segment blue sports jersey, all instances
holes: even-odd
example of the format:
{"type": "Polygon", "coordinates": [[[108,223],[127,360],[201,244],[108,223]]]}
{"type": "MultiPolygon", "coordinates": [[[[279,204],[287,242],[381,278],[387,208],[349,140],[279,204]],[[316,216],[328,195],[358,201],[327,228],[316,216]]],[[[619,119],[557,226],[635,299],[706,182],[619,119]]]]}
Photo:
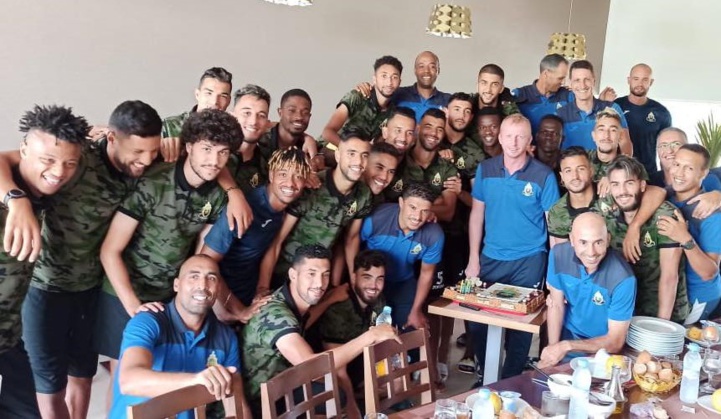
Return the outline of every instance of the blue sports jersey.
{"type": "Polygon", "coordinates": [[[595,273],[588,274],[585,267],[577,257],[569,241],[555,246],[550,250],[547,274],[547,284],[562,292],[567,302],[563,327],[582,340],[606,335],[608,331],[608,320],[619,321],[627,321],[631,319],[635,305],[636,287],[636,279],[631,268],[618,251],[610,248],[595,273]]]}
{"type": "Polygon", "coordinates": [[[419,123],[423,115],[428,109],[435,108],[439,109],[447,107],[451,95],[435,89],[432,95],[426,99],[417,92],[417,83],[410,86],[406,86],[398,88],[392,98],[393,103],[397,106],[406,107],[412,109],[415,113],[416,123],[419,123]]]}
{"type": "Polygon", "coordinates": [[[540,124],[542,118],[548,114],[556,115],[558,110],[562,107],[573,101],[575,97],[573,93],[564,87],[562,87],[556,92],[548,96],[542,95],[536,86],[537,79],[532,84],[518,88],[512,91],[520,111],[524,116],[530,120],[534,139],[540,124]]]}
{"type": "Polygon", "coordinates": [[[672,125],[672,119],[668,110],[660,103],[649,98],[644,105],[635,105],[629,101],[628,96],[616,98],[615,103],[619,105],[628,123],[629,133],[633,146],[633,156],[639,160],[645,167],[648,172],[652,172],[656,170],[656,149],[657,137],[660,131],[672,125]]]}
{"type": "Polygon", "coordinates": [[[429,264],[435,264],[440,263],[444,244],[444,234],[442,229],[437,223],[426,223],[418,230],[405,234],[398,223],[400,206],[394,203],[388,203],[380,206],[369,216],[364,219],[360,235],[367,248],[382,251],[387,254],[386,274],[385,278],[386,282],[401,282],[415,279],[415,265],[418,261],[429,264]]]}
{"type": "MultiPolygon", "coordinates": [[[[186,327],[175,306],[177,300],[173,300],[165,306],[165,310],[159,313],[149,312],[140,312],[128,322],[123,335],[119,362],[122,363],[123,353],[129,348],[138,347],[146,349],[152,353],[152,371],[197,373],[206,369],[210,361],[214,360],[218,365],[240,369],[238,342],[237,337],[231,328],[219,322],[213,313],[209,311],[203,327],[197,335],[186,327]]],[[[148,400],[148,398],[121,394],[119,386],[117,370],[113,378],[113,402],[109,417],[115,419],[126,418],[127,407],[148,400]]],[[[192,411],[181,413],[177,418],[193,418],[192,411]]]]}
{"type": "Polygon", "coordinates": [[[627,122],[623,114],[623,111],[616,103],[604,101],[594,98],[591,113],[586,113],[578,108],[575,101],[571,101],[565,106],[558,109],[557,114],[564,122],[564,139],[561,148],[566,149],[572,146],[580,146],[588,150],[595,150],[596,146],[591,134],[595,127],[596,115],[599,111],[611,106],[620,115],[622,128],[628,128],[627,122]]]}
{"type": "MultiPolygon", "coordinates": [[[[484,239],[483,254],[493,259],[504,261],[517,260],[546,250],[547,234],[547,226],[545,214],[559,199],[558,185],[552,170],[534,158],[529,157],[524,167],[511,175],[506,170],[503,164],[503,154],[484,161],[478,166],[472,193],[473,198],[485,203],[484,239]]],[[[478,226],[469,226],[469,228],[478,228],[478,226]]]]}

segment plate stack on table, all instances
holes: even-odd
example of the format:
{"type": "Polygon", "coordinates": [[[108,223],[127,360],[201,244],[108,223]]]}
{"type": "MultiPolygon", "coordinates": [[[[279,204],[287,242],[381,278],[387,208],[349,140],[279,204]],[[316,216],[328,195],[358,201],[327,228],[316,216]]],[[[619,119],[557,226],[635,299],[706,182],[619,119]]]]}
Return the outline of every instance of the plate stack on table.
{"type": "Polygon", "coordinates": [[[683,326],[667,320],[652,317],[640,316],[635,316],[631,320],[627,336],[626,343],[633,348],[639,351],[645,350],[656,356],[668,356],[680,354],[683,350],[686,331],[683,326]]]}

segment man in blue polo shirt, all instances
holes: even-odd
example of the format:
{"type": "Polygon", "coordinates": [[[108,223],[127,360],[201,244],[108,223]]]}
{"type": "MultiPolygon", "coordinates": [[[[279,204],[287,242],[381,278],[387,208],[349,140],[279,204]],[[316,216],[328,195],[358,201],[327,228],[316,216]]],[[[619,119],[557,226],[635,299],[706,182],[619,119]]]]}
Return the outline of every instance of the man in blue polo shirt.
{"type": "Polygon", "coordinates": [[[305,181],[311,170],[303,152],[297,147],[275,150],[268,163],[269,182],[267,186],[250,190],[246,197],[253,212],[253,221],[249,229],[239,239],[236,230],[231,230],[226,220],[220,219],[213,226],[205,238],[201,252],[208,255],[220,264],[220,268],[225,284],[221,284],[220,298],[215,306],[215,311],[221,320],[239,321],[246,323],[259,307],[252,306],[257,286],[261,260],[283,223],[286,207],[300,197],[305,187],[305,181]]]}
{"type": "Polygon", "coordinates": [[[412,183],[407,185],[397,204],[385,204],[379,207],[369,216],[364,219],[361,231],[361,239],[367,249],[384,251],[388,256],[385,287],[384,291],[388,305],[392,307],[394,324],[403,328],[410,327],[416,328],[427,327],[427,319],[423,312],[423,307],[431,287],[436,266],[440,262],[444,243],[444,233],[437,223],[427,223],[436,196],[429,187],[421,183],[412,183]],[[420,274],[416,280],[415,267],[417,262],[421,262],[420,274]]]}
{"type": "Polygon", "coordinates": [[[521,113],[530,120],[534,137],[535,137],[543,117],[550,114],[555,116],[558,109],[574,100],[573,93],[563,86],[568,70],[568,61],[562,56],[558,54],[548,54],[540,61],[540,73],[539,78],[529,85],[515,89],[513,93],[521,113]]]}
{"type": "Polygon", "coordinates": [[[608,107],[614,108],[621,116],[621,125],[623,129],[619,145],[623,154],[632,155],[633,148],[629,138],[627,121],[623,116],[623,112],[617,104],[597,99],[592,95],[595,84],[595,77],[592,64],[584,59],[573,63],[570,67],[569,77],[574,100],[557,110],[557,114],[564,122],[564,141],[562,145],[563,149],[573,146],[581,146],[591,151],[596,148],[591,135],[595,125],[596,113],[608,107]]]}
{"type": "Polygon", "coordinates": [[[437,55],[430,51],[423,51],[416,57],[414,65],[414,70],[417,81],[412,85],[399,88],[396,92],[393,98],[393,102],[398,106],[406,107],[411,109],[415,112],[416,118],[416,123],[420,123],[421,118],[426,111],[431,108],[441,109],[446,107],[450,98],[450,94],[440,91],[435,87],[435,83],[440,72],[440,63],[437,55]]]}
{"type": "Polygon", "coordinates": [[[668,199],[681,210],[676,212],[676,218],[665,216],[659,217],[659,232],[681,244],[686,258],[686,273],[689,301],[693,306],[685,323],[688,324],[711,317],[717,309],[721,300],[721,278],[719,274],[719,265],[721,258],[721,211],[717,210],[704,219],[693,218],[692,214],[697,203],[690,204],[693,198],[703,192],[702,181],[708,175],[710,158],[708,152],[703,146],[696,144],[685,144],[677,150],[671,171],[673,192],[668,199]]]}
{"type": "MultiPolygon", "coordinates": [[[[524,287],[540,287],[546,267],[547,224],[545,214],[559,198],[558,187],[552,170],[526,153],[531,140],[531,128],[529,120],[520,114],[506,116],[501,125],[499,139],[503,149],[502,154],[481,163],[478,167],[472,192],[473,202],[469,223],[469,238],[470,256],[465,272],[468,277],[480,277],[487,282],[497,282],[524,287]],[[482,255],[479,248],[485,225],[485,237],[482,255]]],[[[506,336],[506,356],[502,373],[503,378],[520,374],[525,364],[531,342],[531,334],[508,330],[506,336]]],[[[487,325],[471,323],[469,332],[473,334],[474,349],[479,369],[485,360],[487,325]]]]}
{"type": "Polygon", "coordinates": [[[549,345],[542,352],[539,367],[543,368],[555,365],[572,353],[593,353],[602,348],[611,353],[618,353],[623,347],[635,304],[636,288],[636,279],[631,268],[619,252],[609,248],[610,237],[603,217],[597,213],[587,212],[576,217],[573,223],[569,241],[552,247],[549,257],[547,281],[549,291],[547,321],[549,345]]]}
{"type": "MultiPolygon", "coordinates": [[[[174,283],[175,297],[170,303],[158,307],[155,302],[150,304],[150,311],[140,312],[128,322],[124,332],[118,371],[113,378],[113,403],[109,416],[114,419],[126,417],[127,407],[168,392],[197,384],[203,385],[218,399],[232,391],[232,374],[240,369],[238,341],[233,330],[218,321],[210,311],[216,299],[220,277],[218,265],[208,255],[194,255],[184,262],[174,283]]],[[[249,417],[250,413],[243,399],[244,416],[249,417]]],[[[191,418],[192,412],[186,412],[178,417],[191,418]]]]}

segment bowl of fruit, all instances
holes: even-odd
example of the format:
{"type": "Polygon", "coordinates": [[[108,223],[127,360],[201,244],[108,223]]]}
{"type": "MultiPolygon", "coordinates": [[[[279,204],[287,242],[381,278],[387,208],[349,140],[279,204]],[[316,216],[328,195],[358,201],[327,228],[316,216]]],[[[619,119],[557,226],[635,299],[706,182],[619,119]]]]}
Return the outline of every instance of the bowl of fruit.
{"type": "Polygon", "coordinates": [[[668,392],[677,386],[681,380],[681,374],[680,361],[677,360],[653,358],[651,354],[646,351],[642,351],[638,356],[633,367],[633,378],[640,388],[646,392],[657,394],[668,392]]]}

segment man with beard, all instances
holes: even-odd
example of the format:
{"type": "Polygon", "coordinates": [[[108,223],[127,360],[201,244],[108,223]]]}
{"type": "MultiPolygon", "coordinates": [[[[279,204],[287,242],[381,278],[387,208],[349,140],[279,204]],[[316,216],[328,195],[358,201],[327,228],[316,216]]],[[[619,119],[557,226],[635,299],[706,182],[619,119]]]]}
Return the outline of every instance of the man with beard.
{"type": "MultiPolygon", "coordinates": [[[[347,343],[361,335],[375,325],[376,317],[382,312],[385,302],[382,294],[385,280],[386,264],[386,258],[383,252],[375,250],[363,250],[355,258],[349,287],[340,300],[329,306],[318,321],[318,325],[324,349],[331,350],[347,343]]],[[[364,371],[363,356],[357,356],[346,366],[337,369],[339,385],[347,395],[353,395],[363,380],[364,371]]],[[[346,409],[350,417],[363,417],[353,397],[348,397],[346,409]]]]}
{"type": "Polygon", "coordinates": [[[555,115],[558,109],[574,99],[573,93],[563,86],[568,72],[568,61],[562,56],[558,54],[548,54],[540,61],[540,75],[532,84],[515,89],[513,93],[521,113],[530,120],[534,137],[536,137],[543,117],[547,115],[555,115]]]}
{"type": "MultiPolygon", "coordinates": [[[[113,377],[113,404],[109,417],[116,418],[125,418],[129,406],[141,403],[151,398],[179,389],[199,384],[205,386],[209,393],[220,399],[232,392],[232,374],[240,369],[240,363],[237,337],[231,328],[218,321],[211,309],[219,293],[220,274],[217,264],[207,255],[195,255],[185,260],[172,284],[176,296],[159,310],[140,312],[130,320],[124,330],[118,374],[113,377]],[[189,340],[188,335],[195,337],[189,340]]],[[[235,403],[241,403],[245,418],[251,416],[247,404],[243,398],[235,403]]],[[[192,417],[192,412],[183,412],[177,417],[186,418],[192,417]]]]}
{"type": "Polygon", "coordinates": [[[396,202],[403,191],[403,176],[407,162],[406,156],[415,143],[416,116],[413,110],[403,107],[396,107],[392,112],[386,124],[382,129],[381,134],[381,138],[377,141],[393,146],[399,154],[398,163],[393,177],[390,183],[391,187],[383,189],[384,199],[387,202],[396,202]]]}
{"type": "MultiPolygon", "coordinates": [[[[100,259],[106,274],[100,295],[93,339],[96,350],[114,361],[118,359],[123,330],[128,320],[136,315],[142,303],[168,300],[172,295],[172,278],[191,250],[194,242],[200,233],[207,230],[216,219],[226,201],[224,192],[215,180],[225,165],[232,150],[236,149],[242,136],[241,128],[233,116],[223,111],[208,109],[191,115],[183,126],[180,137],[186,148],[187,156],[172,164],[162,164],[152,168],[139,182],[135,191],[126,197],[114,216],[100,251],[100,259]]],[[[113,361],[110,369],[118,364],[113,361]]]]}
{"type": "MultiPolygon", "coordinates": [[[[608,167],[611,163],[619,154],[620,143],[622,135],[622,125],[623,121],[622,116],[618,111],[612,108],[605,108],[597,112],[595,116],[594,127],[591,133],[591,136],[595,145],[594,149],[587,148],[593,171],[593,179],[598,185],[598,192],[600,196],[606,196],[609,189],[606,171],[608,167]]],[[[644,180],[649,179],[644,169],[644,180]]],[[[565,149],[569,147],[562,146],[565,149]]]]}
{"type": "Polygon", "coordinates": [[[302,194],[306,177],[310,172],[304,153],[295,147],[276,150],[271,157],[268,165],[269,181],[266,186],[253,190],[246,196],[254,214],[252,226],[239,239],[236,232],[230,229],[222,214],[205,237],[201,252],[208,255],[220,264],[220,271],[224,280],[220,282],[219,294],[221,298],[216,302],[215,312],[221,320],[238,319],[245,323],[257,310],[259,303],[254,298],[257,287],[260,261],[283,223],[286,208],[302,194]]]}
{"type": "Polygon", "coordinates": [[[338,164],[336,168],[319,173],[321,186],[315,190],[306,189],[301,197],[286,209],[287,213],[280,230],[266,252],[261,263],[257,294],[263,295],[283,284],[287,279],[287,273],[296,250],[303,245],[317,243],[331,250],[343,231],[346,228],[346,261],[351,261],[347,266],[352,266],[352,259],[358,253],[359,241],[358,236],[363,218],[371,212],[373,196],[370,190],[362,180],[363,173],[367,164],[371,146],[370,141],[362,135],[351,131],[346,133],[335,153],[338,164]]]}
{"type": "MultiPolygon", "coordinates": [[[[661,204],[653,215],[641,228],[640,233],[641,239],[639,244],[642,249],[641,258],[631,267],[637,279],[637,296],[634,315],[657,317],[683,324],[688,315],[689,309],[685,277],[681,262],[683,251],[679,243],[659,232],[658,222],[661,216],[673,217],[676,209],[671,203],[666,201],[661,204]]],[[[626,156],[618,156],[607,170],[611,188],[611,195],[618,209],[615,213],[608,213],[605,218],[611,237],[611,247],[621,251],[628,226],[633,220],[639,208],[646,186],[646,181],[642,179],[644,169],[642,164],[633,158],[626,156]]]]}
{"type": "MultiPolygon", "coordinates": [[[[71,108],[56,106],[36,106],[24,113],[19,124],[23,138],[20,144],[20,161],[10,165],[10,180],[18,186],[7,191],[0,207],[0,233],[6,229],[10,210],[19,205],[28,205],[33,217],[41,218],[51,197],[72,179],[80,164],[83,149],[87,144],[86,137],[91,129],[84,117],[74,115],[71,108]]],[[[41,414],[50,415],[54,393],[59,392],[58,412],[64,411],[66,418],[69,413],[64,401],[64,385],[56,390],[46,391],[42,385],[48,385],[47,381],[33,383],[32,363],[26,351],[28,343],[22,339],[21,309],[28,293],[33,271],[32,260],[18,259],[8,252],[1,252],[0,257],[0,309],[2,313],[0,320],[0,372],[6,383],[0,394],[0,411],[3,417],[12,419],[39,418],[41,414]],[[40,401],[41,410],[37,409],[40,401]]],[[[57,381],[67,380],[68,371],[57,371],[57,381]]],[[[40,366],[51,366],[51,361],[45,360],[45,365],[37,365],[38,371],[34,373],[39,377],[40,366]]],[[[45,311],[47,307],[41,306],[37,311],[45,311]]]]}
{"type": "Polygon", "coordinates": [[[549,345],[543,350],[538,366],[542,368],[553,366],[572,357],[594,353],[603,348],[611,354],[622,351],[633,312],[636,293],[636,279],[631,268],[618,251],[608,248],[610,236],[602,216],[592,213],[583,213],[574,220],[569,242],[561,244],[551,249],[548,262],[547,285],[549,291],[547,321],[549,345]]]}
{"type": "MultiPolygon", "coordinates": [[[[316,305],[322,298],[329,284],[331,265],[331,252],[326,248],[317,244],[299,246],[294,252],[293,260],[287,274],[289,280],[273,293],[270,301],[248,323],[242,333],[243,377],[246,383],[246,398],[251,407],[253,417],[261,417],[260,385],[293,365],[297,365],[316,355],[305,339],[305,325],[310,307],[316,305]]],[[[362,353],[364,347],[390,339],[397,339],[394,329],[389,325],[373,326],[357,337],[329,351],[333,353],[335,368],[342,368],[362,353]]],[[[346,399],[352,398],[352,394],[348,394],[346,399]]]]}
{"type": "Polygon", "coordinates": [[[489,158],[502,154],[502,149],[498,139],[501,123],[503,119],[503,115],[498,109],[487,107],[479,110],[475,118],[477,134],[471,137],[481,146],[486,157],[489,158]]]}
{"type": "Polygon", "coordinates": [[[479,71],[477,86],[477,93],[473,95],[474,99],[474,113],[476,116],[481,109],[489,107],[497,109],[504,116],[519,113],[519,109],[511,92],[508,88],[504,87],[505,72],[501,67],[495,64],[486,64],[479,71]]]}
{"type": "Polygon", "coordinates": [[[671,126],[672,122],[670,113],[663,105],[656,101],[648,98],[648,92],[654,81],[651,66],[641,63],[633,66],[627,79],[629,86],[629,95],[616,99],[615,103],[619,105],[627,119],[630,136],[633,145],[634,155],[644,166],[648,173],[656,171],[655,153],[657,136],[662,130],[671,126]]]}
{"type": "Polygon", "coordinates": [[[541,119],[535,134],[535,157],[540,161],[548,166],[556,173],[559,168],[559,161],[561,153],[561,145],[563,141],[563,122],[557,115],[547,115],[541,118],[541,119]]]}
{"type": "Polygon", "coordinates": [[[619,146],[623,154],[633,155],[633,147],[628,135],[627,122],[620,107],[614,103],[594,98],[595,77],[592,64],[585,60],[575,61],[571,66],[569,75],[572,91],[574,95],[574,100],[557,110],[557,114],[564,122],[564,141],[561,148],[566,148],[577,145],[593,151],[596,147],[591,136],[599,112],[611,107],[619,116],[621,130],[619,134],[619,146]]]}
{"type": "MultiPolygon", "coordinates": [[[[472,191],[473,203],[469,220],[469,259],[465,272],[468,277],[480,277],[487,282],[496,282],[529,288],[537,288],[541,285],[547,261],[546,245],[547,241],[546,213],[559,198],[555,177],[549,168],[528,155],[527,149],[531,141],[531,131],[530,122],[520,114],[505,117],[500,129],[499,140],[503,149],[503,154],[484,161],[478,166],[472,191]],[[483,236],[483,252],[481,255],[481,240],[483,236]]],[[[508,330],[506,334],[506,355],[501,378],[513,376],[522,373],[531,343],[531,334],[508,330]]],[[[497,373],[490,364],[480,368],[485,362],[486,344],[475,344],[474,348],[479,371],[489,368],[485,373],[485,379],[491,380],[497,373]]],[[[487,326],[472,322],[468,328],[475,342],[486,342],[487,326]]]]}
{"type": "Polygon", "coordinates": [[[214,67],[205,71],[201,77],[199,85],[195,90],[195,95],[196,105],[189,111],[176,116],[169,117],[163,120],[161,147],[161,152],[166,162],[172,162],[177,160],[182,151],[182,145],[179,139],[180,134],[183,124],[192,113],[201,111],[205,109],[217,109],[225,111],[229,105],[231,100],[232,82],[232,74],[223,68],[219,67],[214,67]]]}
{"type": "Polygon", "coordinates": [[[395,175],[397,170],[399,160],[402,156],[398,150],[388,143],[382,142],[377,142],[372,145],[369,156],[368,163],[363,175],[364,181],[371,191],[373,195],[373,201],[374,205],[378,205],[384,202],[385,198],[383,192],[391,182],[395,175]]]}
{"type": "Polygon", "coordinates": [[[383,56],[375,61],[374,65],[373,88],[369,98],[365,98],[358,90],[352,90],[343,97],[337,106],[329,121],[326,125],[318,142],[325,146],[326,164],[332,168],[336,163],[333,153],[337,148],[343,135],[350,131],[363,133],[370,141],[378,137],[381,132],[381,125],[388,117],[392,109],[391,98],[400,85],[403,66],[397,58],[390,56],[383,56]]]}

